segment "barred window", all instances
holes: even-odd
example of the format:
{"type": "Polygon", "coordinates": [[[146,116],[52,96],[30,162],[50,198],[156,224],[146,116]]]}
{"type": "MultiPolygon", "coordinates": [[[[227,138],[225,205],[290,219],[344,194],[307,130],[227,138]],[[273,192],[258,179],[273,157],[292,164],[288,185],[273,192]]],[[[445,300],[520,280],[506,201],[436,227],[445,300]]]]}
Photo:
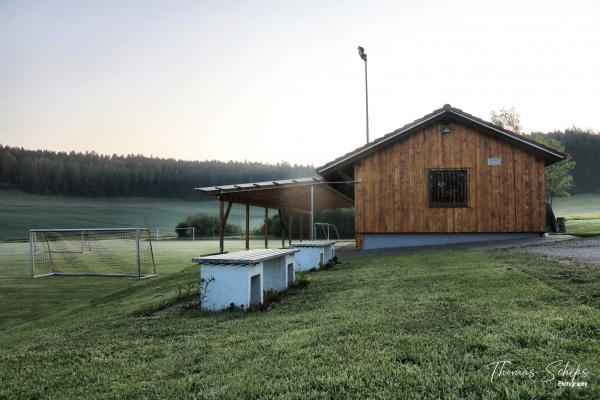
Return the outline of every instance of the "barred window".
{"type": "Polygon", "coordinates": [[[428,176],[429,198],[429,207],[468,207],[468,171],[465,169],[441,169],[439,170],[428,170],[428,176]]]}

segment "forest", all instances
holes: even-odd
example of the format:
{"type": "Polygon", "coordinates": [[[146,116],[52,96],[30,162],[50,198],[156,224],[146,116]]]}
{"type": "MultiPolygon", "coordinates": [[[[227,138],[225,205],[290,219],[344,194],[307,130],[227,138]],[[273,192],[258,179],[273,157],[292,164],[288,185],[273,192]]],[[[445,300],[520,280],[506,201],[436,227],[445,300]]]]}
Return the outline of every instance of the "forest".
{"type": "Polygon", "coordinates": [[[564,145],[566,151],[575,162],[576,164],[571,174],[574,180],[573,193],[596,193],[600,192],[600,134],[595,134],[590,130],[584,130],[576,128],[571,128],[564,131],[557,131],[544,134],[537,133],[532,136],[542,135],[550,139],[556,139],[564,145]]]}
{"type": "Polygon", "coordinates": [[[82,196],[124,196],[157,197],[199,198],[192,188],[197,187],[310,176],[315,174],[313,166],[291,165],[287,163],[269,164],[256,162],[192,161],[147,157],[139,155],[101,155],[94,152],[59,152],[39,150],[28,150],[21,148],[0,145],[0,188],[17,189],[33,193],[82,196]]]}
{"type": "MultiPolygon", "coordinates": [[[[225,162],[213,160],[201,161],[189,161],[149,157],[138,155],[101,155],[94,152],[61,152],[25,149],[0,145],[0,187],[22,190],[33,193],[87,196],[127,196],[197,198],[192,188],[196,187],[299,177],[315,175],[314,167],[307,165],[291,165],[285,162],[274,164],[232,161],[225,162]]],[[[572,128],[562,131],[532,134],[531,138],[542,137],[559,140],[576,163],[572,175],[574,180],[573,193],[591,193],[600,191],[600,135],[588,130],[572,128]]]]}

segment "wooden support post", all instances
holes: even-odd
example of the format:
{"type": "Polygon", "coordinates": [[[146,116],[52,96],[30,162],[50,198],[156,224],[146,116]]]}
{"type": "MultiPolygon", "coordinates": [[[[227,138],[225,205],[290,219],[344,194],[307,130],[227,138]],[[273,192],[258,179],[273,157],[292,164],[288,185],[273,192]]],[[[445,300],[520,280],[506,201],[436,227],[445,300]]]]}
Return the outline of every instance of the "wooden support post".
{"type": "Polygon", "coordinates": [[[293,215],[292,213],[288,213],[288,247],[291,247],[292,236],[293,228],[293,215]]]}
{"type": "Polygon", "coordinates": [[[299,230],[300,242],[302,242],[303,238],[303,214],[299,214],[299,223],[300,221],[299,230]]]}
{"type": "Polygon", "coordinates": [[[232,206],[232,202],[228,202],[227,208],[225,211],[224,206],[224,201],[220,199],[220,235],[219,252],[222,253],[224,252],[224,233],[228,217],[232,206]]]}
{"type": "Polygon", "coordinates": [[[249,243],[250,223],[250,208],[249,204],[246,204],[246,233],[245,238],[246,246],[246,250],[249,250],[249,243]]]}
{"type": "Polygon", "coordinates": [[[265,248],[268,248],[268,225],[269,221],[268,216],[268,207],[265,207],[265,211],[264,228],[264,234],[265,248]]]}
{"type": "Polygon", "coordinates": [[[224,252],[224,225],[223,221],[224,217],[224,201],[222,200],[218,200],[220,201],[219,208],[220,215],[219,232],[219,252],[222,253],[224,252]]]}
{"type": "Polygon", "coordinates": [[[285,227],[283,219],[283,213],[281,209],[278,209],[279,219],[280,219],[281,235],[282,248],[285,248],[285,227]]]}

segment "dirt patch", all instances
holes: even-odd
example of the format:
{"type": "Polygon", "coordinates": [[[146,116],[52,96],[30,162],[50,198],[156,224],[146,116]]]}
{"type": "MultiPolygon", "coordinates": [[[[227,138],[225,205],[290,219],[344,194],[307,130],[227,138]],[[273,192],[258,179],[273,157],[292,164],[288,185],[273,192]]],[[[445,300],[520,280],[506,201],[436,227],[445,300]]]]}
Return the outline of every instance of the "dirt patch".
{"type": "Polygon", "coordinates": [[[199,299],[193,299],[191,300],[185,300],[166,307],[153,312],[148,315],[155,316],[162,316],[172,314],[176,314],[184,311],[191,310],[199,310],[199,299]]]}

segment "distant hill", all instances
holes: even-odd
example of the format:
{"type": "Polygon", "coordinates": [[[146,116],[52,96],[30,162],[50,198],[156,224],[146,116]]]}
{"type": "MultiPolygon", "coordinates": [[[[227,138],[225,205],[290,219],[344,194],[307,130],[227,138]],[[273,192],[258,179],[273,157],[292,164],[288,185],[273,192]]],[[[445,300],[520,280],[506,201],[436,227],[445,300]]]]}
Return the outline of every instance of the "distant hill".
{"type": "Polygon", "coordinates": [[[137,155],[101,155],[94,152],[60,152],[40,150],[31,150],[0,145],[0,187],[21,190],[32,193],[86,196],[121,196],[199,198],[192,189],[196,187],[310,176],[315,175],[313,166],[291,165],[287,163],[269,164],[256,162],[188,161],[148,157],[137,155]]]}

